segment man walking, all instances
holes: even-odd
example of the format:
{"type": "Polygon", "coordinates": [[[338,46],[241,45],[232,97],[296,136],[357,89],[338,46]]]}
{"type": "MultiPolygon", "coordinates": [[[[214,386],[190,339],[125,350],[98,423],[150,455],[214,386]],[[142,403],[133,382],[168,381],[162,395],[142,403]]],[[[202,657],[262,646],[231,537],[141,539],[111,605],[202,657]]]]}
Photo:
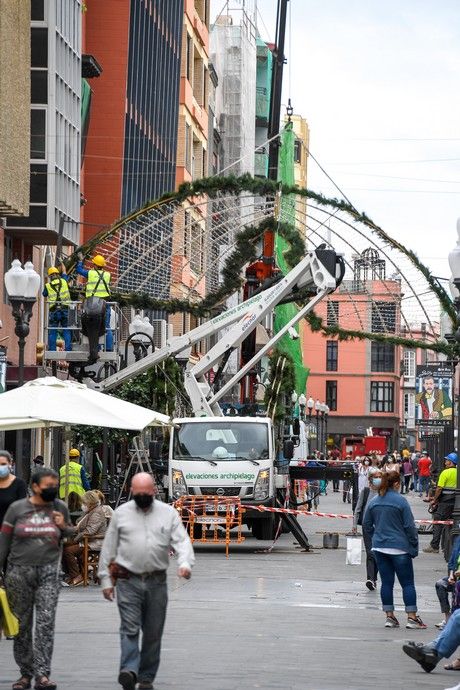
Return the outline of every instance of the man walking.
{"type": "MultiPolygon", "coordinates": [[[[435,494],[430,502],[433,512],[433,521],[446,521],[451,519],[453,513],[455,501],[455,495],[457,483],[457,453],[453,452],[445,456],[445,469],[440,473],[435,494]]],[[[444,526],[441,524],[434,524],[432,540],[428,546],[422,550],[426,553],[438,553],[442,531],[444,526]]]]}
{"type": "Polygon", "coordinates": [[[156,488],[152,476],[147,473],[138,473],[133,478],[131,485],[133,499],[116,509],[108,527],[100,555],[99,574],[104,596],[108,601],[113,601],[116,584],[116,596],[120,617],[121,657],[118,681],[125,690],[134,690],[137,682],[139,690],[152,690],[160,659],[161,640],[167,607],[167,593],[166,572],[168,565],[171,546],[178,555],[178,576],[189,579],[195,559],[191,542],[174,507],[154,499],[156,488]],[[139,650],[139,635],[142,629],[141,647],[139,650]]]}
{"type": "Polygon", "coordinates": [[[69,462],[61,466],[59,473],[60,482],[59,489],[59,499],[67,499],[70,493],[75,493],[81,496],[87,491],[91,489],[90,483],[84,467],[80,462],[80,451],[75,448],[71,448],[69,454],[69,462]]]}
{"type": "Polygon", "coordinates": [[[427,452],[428,451],[424,451],[418,461],[417,466],[418,467],[419,483],[418,490],[419,488],[419,496],[421,497],[424,492],[426,497],[428,496],[430,485],[431,469],[432,465],[432,461],[427,452]]]}

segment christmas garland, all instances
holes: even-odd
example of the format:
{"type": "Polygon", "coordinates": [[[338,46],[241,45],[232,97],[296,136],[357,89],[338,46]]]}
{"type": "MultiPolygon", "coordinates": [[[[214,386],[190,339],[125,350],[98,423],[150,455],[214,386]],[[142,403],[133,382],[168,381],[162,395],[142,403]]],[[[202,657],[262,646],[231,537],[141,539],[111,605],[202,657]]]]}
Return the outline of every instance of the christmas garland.
{"type": "Polygon", "coordinates": [[[269,376],[270,384],[266,386],[264,400],[266,405],[267,415],[277,424],[283,422],[286,417],[290,416],[290,403],[292,394],[295,389],[295,367],[294,362],[288,353],[275,348],[269,357],[269,376]]]}
{"type": "MultiPolygon", "coordinates": [[[[321,206],[327,206],[349,214],[354,222],[362,223],[387,244],[406,256],[415,267],[425,278],[431,290],[435,293],[444,312],[449,315],[455,331],[458,321],[455,309],[449,296],[430,271],[420,260],[415,253],[390,236],[364,213],[358,212],[354,206],[346,201],[327,197],[310,190],[288,185],[281,185],[275,181],[252,177],[246,174],[239,177],[234,176],[205,178],[182,184],[176,192],[166,193],[154,202],[148,202],[142,207],[122,218],[109,228],[103,230],[84,245],[78,248],[66,262],[68,274],[74,270],[80,251],[87,256],[118,232],[123,226],[155,208],[161,211],[163,205],[173,202],[179,204],[192,197],[206,196],[212,199],[223,194],[236,196],[245,193],[261,196],[275,196],[279,191],[283,195],[295,195],[312,200],[321,206]]],[[[265,229],[274,228],[290,243],[291,247],[286,258],[290,266],[294,266],[304,255],[305,247],[300,235],[292,226],[278,222],[272,217],[268,217],[257,226],[247,226],[237,234],[235,249],[227,260],[223,272],[223,283],[219,289],[198,302],[178,299],[158,300],[144,293],[115,293],[113,298],[123,305],[130,305],[136,308],[160,309],[168,313],[185,312],[204,318],[231,294],[239,289],[243,281],[241,274],[243,266],[256,258],[254,243],[265,229]]],[[[429,343],[389,335],[342,329],[338,326],[326,327],[316,314],[310,314],[307,318],[311,326],[327,335],[335,335],[343,340],[356,338],[387,342],[410,348],[419,348],[440,352],[452,356],[457,352],[458,346],[445,343],[429,343]]]]}

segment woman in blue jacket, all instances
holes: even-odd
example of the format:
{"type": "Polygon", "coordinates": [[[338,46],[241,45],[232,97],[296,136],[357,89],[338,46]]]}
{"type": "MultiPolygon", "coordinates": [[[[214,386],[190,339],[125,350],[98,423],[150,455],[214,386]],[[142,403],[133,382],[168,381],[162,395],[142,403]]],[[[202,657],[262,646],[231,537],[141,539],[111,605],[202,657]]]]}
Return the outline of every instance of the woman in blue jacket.
{"type": "Polygon", "coordinates": [[[400,624],[394,614],[393,592],[396,575],[402,588],[403,598],[408,619],[406,629],[423,629],[427,627],[417,614],[416,592],[414,581],[413,559],[418,555],[418,535],[413,516],[407,500],[400,493],[401,484],[400,473],[395,471],[383,473],[377,496],[368,503],[363,522],[363,530],[372,539],[372,548],[381,578],[381,593],[382,607],[386,614],[385,627],[397,628],[400,624]]]}

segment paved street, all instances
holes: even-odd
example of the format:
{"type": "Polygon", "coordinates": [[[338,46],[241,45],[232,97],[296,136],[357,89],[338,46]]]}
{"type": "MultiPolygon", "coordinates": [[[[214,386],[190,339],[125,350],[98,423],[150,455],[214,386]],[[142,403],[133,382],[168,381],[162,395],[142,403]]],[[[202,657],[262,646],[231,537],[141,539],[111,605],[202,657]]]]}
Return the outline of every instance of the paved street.
{"type": "MultiPolygon", "coordinates": [[[[197,547],[197,564],[190,582],[178,581],[171,567],[169,613],[164,637],[162,662],[155,688],[161,690],[249,690],[254,688],[292,690],[362,690],[371,688],[399,690],[426,689],[441,690],[460,682],[460,675],[445,671],[442,666],[429,676],[401,652],[401,645],[405,639],[430,640],[437,633],[433,625],[441,619],[432,583],[444,573],[445,565],[441,556],[421,554],[416,563],[419,609],[424,620],[429,626],[427,631],[386,630],[377,595],[364,588],[364,567],[345,566],[345,539],[342,535],[338,551],[318,549],[312,554],[301,553],[294,545],[291,535],[283,535],[271,554],[258,552],[265,545],[250,538],[241,546],[233,549],[227,561],[222,549],[197,547]]],[[[59,608],[53,676],[65,690],[115,689],[118,659],[117,607],[102,600],[100,588],[92,586],[86,589],[63,590],[59,608]]],[[[305,528],[315,546],[322,547],[322,532],[335,530],[344,535],[350,523],[344,520],[305,518],[305,528]]],[[[11,642],[0,642],[0,689],[8,688],[18,675],[12,659],[11,642]]],[[[321,498],[320,510],[341,512],[345,509],[338,493],[321,498]]],[[[426,517],[424,505],[416,496],[410,499],[417,517],[426,517]]],[[[398,609],[402,603],[399,586],[396,600],[398,609]]],[[[429,537],[421,537],[421,546],[425,545],[429,537]]],[[[406,619],[401,611],[400,623],[406,619]]]]}

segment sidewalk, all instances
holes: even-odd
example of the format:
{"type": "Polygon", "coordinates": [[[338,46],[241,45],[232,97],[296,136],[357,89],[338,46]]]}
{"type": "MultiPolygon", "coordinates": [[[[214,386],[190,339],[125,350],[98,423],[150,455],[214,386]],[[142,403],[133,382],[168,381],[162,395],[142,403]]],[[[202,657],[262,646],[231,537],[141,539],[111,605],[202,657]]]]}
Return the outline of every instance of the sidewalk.
{"type": "MultiPolygon", "coordinates": [[[[310,517],[300,519],[316,551],[308,555],[296,548],[291,534],[283,535],[270,553],[262,552],[270,544],[249,538],[240,547],[233,547],[227,560],[223,548],[199,546],[192,580],[188,582],[176,579],[173,562],[170,571],[170,602],[163,644],[162,662],[155,686],[156,690],[251,690],[255,688],[270,690],[402,690],[425,689],[442,690],[460,683],[460,674],[445,671],[442,664],[430,675],[402,653],[401,646],[407,638],[428,642],[438,633],[433,625],[441,619],[433,584],[446,570],[442,556],[421,553],[415,562],[420,614],[429,627],[426,631],[386,630],[378,594],[365,589],[365,566],[345,566],[345,534],[351,526],[351,521],[310,517]],[[339,550],[322,550],[322,533],[326,531],[341,533],[339,550]]],[[[62,590],[59,607],[53,675],[62,690],[109,690],[117,688],[118,658],[118,616],[116,606],[103,600],[99,587],[62,590]]],[[[0,690],[8,689],[18,676],[12,657],[12,642],[1,640],[0,645],[0,690]]],[[[349,513],[350,505],[342,503],[341,494],[331,493],[321,499],[319,511],[349,513]]],[[[418,498],[409,496],[416,518],[427,518],[426,505],[418,498]]],[[[399,585],[395,589],[397,609],[403,606],[399,585]]],[[[428,543],[430,536],[421,536],[420,548],[428,543]]],[[[398,614],[401,624],[406,618],[402,611],[398,614]]]]}

